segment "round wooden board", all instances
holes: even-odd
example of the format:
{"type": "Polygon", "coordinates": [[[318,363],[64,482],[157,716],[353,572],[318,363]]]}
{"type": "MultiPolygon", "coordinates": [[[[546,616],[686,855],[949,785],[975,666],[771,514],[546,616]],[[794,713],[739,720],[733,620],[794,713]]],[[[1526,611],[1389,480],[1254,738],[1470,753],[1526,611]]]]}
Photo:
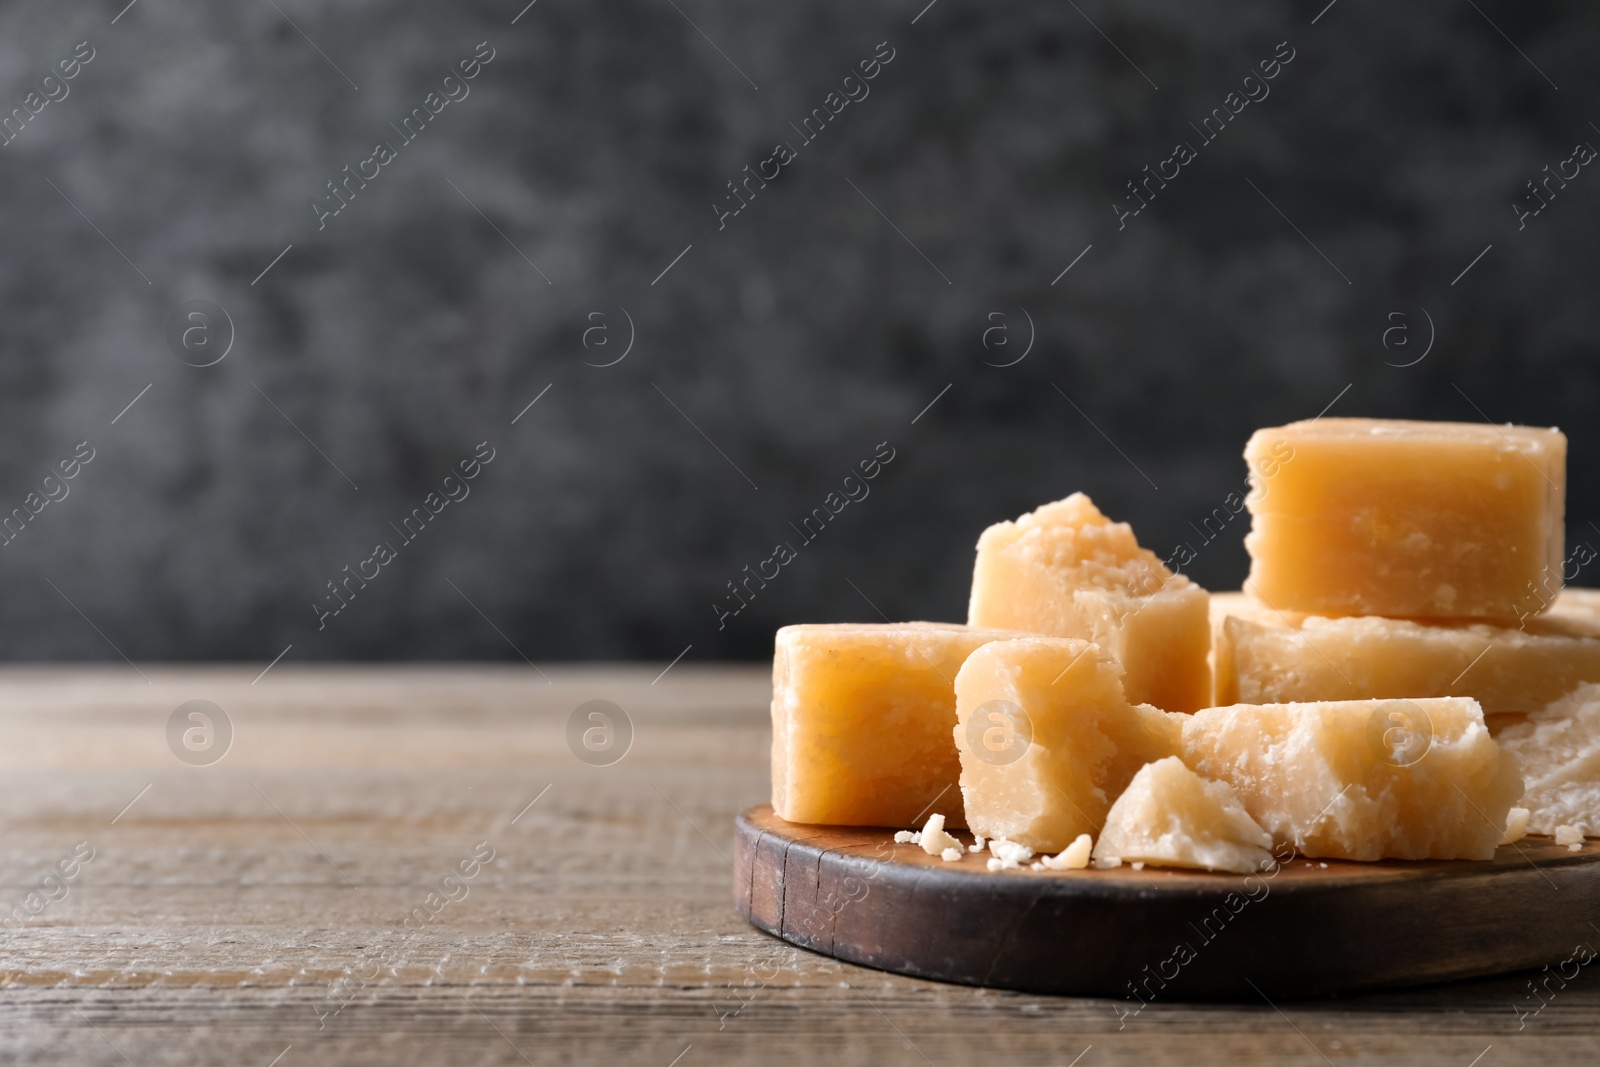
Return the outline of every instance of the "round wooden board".
{"type": "Polygon", "coordinates": [[[1600,839],[1575,852],[1538,836],[1500,849],[1493,861],[1356,862],[1292,860],[1272,873],[1246,876],[1169,869],[988,872],[986,852],[948,863],[915,845],[894,843],[893,830],[789,824],[763,805],[744,812],[736,826],[735,894],[739,911],[754,925],[796,945],[854,963],[917,977],[1034,992],[1151,1000],[1312,996],[1480,976],[1559,963],[1600,944],[1600,839]]]}

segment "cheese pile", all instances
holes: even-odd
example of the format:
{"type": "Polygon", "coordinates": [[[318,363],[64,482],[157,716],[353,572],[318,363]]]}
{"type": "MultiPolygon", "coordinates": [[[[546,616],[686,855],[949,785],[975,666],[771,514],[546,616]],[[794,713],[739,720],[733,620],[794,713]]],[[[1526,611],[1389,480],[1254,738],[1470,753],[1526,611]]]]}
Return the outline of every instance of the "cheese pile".
{"type": "Polygon", "coordinates": [[[944,827],[971,829],[992,870],[1158,865],[1250,872],[1275,853],[1356,860],[1491,858],[1497,845],[1531,830],[1580,849],[1583,833],[1600,834],[1600,592],[1562,589],[1566,440],[1558,430],[1363,419],[1320,419],[1257,432],[1248,444],[1251,572],[1242,592],[1211,594],[1169,567],[1080,493],[984,531],[978,544],[967,624],[791,625],[778,631],[774,667],[773,809],[794,822],[909,827],[936,813],[917,840],[952,863],[965,854],[944,827]]]}

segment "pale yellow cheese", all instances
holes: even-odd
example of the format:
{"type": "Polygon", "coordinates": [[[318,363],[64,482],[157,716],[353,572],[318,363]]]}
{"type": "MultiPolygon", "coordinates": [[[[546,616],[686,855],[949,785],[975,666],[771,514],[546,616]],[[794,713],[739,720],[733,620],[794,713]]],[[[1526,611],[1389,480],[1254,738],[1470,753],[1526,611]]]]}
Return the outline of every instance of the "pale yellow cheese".
{"type": "Polygon", "coordinates": [[[1531,811],[1524,807],[1512,807],[1508,813],[1507,826],[1501,844],[1513,844],[1523,839],[1529,831],[1531,818],[1531,811]]]}
{"type": "Polygon", "coordinates": [[[1461,620],[1410,620],[1363,616],[1333,618],[1276,611],[1242,593],[1213,593],[1215,704],[1465,696],[1476,698],[1487,713],[1536,711],[1584,682],[1600,682],[1600,590],[1563,589],[1548,613],[1526,617],[1520,625],[1461,620]]]}
{"type": "Polygon", "coordinates": [[[956,722],[954,680],[966,656],[981,644],[1014,635],[951,624],[918,622],[901,624],[832,624],[787,626],[778,631],[775,642],[772,714],[774,732],[772,754],[773,806],[779,816],[792,822],[903,827],[915,823],[928,811],[942,812],[951,827],[963,826],[958,778],[960,769],[951,734],[956,722]]]}
{"type": "Polygon", "coordinates": [[[1092,839],[1090,834],[1080,834],[1069,846],[1056,856],[1045,855],[1040,862],[1042,868],[1054,870],[1079,870],[1088,868],[1092,855],[1092,839]]]}
{"type": "Polygon", "coordinates": [[[1147,705],[1130,705],[1122,693],[1119,663],[1096,645],[1081,640],[1038,637],[993,642],[974,651],[955,678],[958,724],[953,732],[961,763],[960,780],[968,827],[981,836],[1021,844],[1037,852],[1054,853],[1067,849],[1081,833],[1097,833],[1111,804],[1144,763],[1177,753],[1178,719],[1147,705]]]}
{"type": "Polygon", "coordinates": [[[1477,702],[1464,697],[1405,701],[1341,701],[1317,703],[1245,705],[1208,709],[1182,720],[1182,758],[1202,776],[1229,783],[1250,815],[1271,834],[1276,847],[1290,846],[1306,856],[1354,859],[1490,859],[1507,826],[1508,811],[1523,789],[1515,760],[1490,737],[1477,702]]]}
{"type": "Polygon", "coordinates": [[[1557,430],[1487,424],[1324,418],[1256,431],[1244,452],[1250,467],[1252,528],[1245,541],[1253,563],[1245,589],[1278,610],[1333,615],[1518,618],[1548,607],[1548,593],[1561,585],[1564,524],[1566,437],[1557,430]]]}
{"type": "Polygon", "coordinates": [[[933,855],[940,855],[948,851],[961,848],[961,842],[949,834],[945,832],[946,818],[943,814],[936,813],[929,816],[918,838],[918,842],[926,853],[933,855]]]}
{"type": "Polygon", "coordinates": [[[1562,825],[1577,827],[1583,834],[1600,837],[1600,684],[1585,684],[1547,707],[1531,713],[1526,721],[1500,731],[1497,740],[1518,759],[1527,788],[1521,804],[1529,810],[1527,829],[1535,833],[1551,835],[1562,825]]]}
{"type": "Polygon", "coordinates": [[[1249,815],[1227,783],[1205,780],[1176,757],[1169,757],[1144,765],[1113,804],[1092,853],[1094,859],[1107,862],[1113,858],[1155,865],[1250,873],[1271,862],[1271,836],[1249,815]]]}
{"type": "Polygon", "coordinates": [[[1123,687],[1130,702],[1151,704],[1169,711],[1193,711],[1209,703],[1207,592],[1184,576],[1170,571],[1154,553],[1140,547],[1129,525],[1108,520],[1085,494],[1076,493],[1066,499],[1043,506],[1013,522],[1003,522],[985,529],[978,542],[969,609],[968,624],[1094,641],[1123,664],[1123,687]]]}

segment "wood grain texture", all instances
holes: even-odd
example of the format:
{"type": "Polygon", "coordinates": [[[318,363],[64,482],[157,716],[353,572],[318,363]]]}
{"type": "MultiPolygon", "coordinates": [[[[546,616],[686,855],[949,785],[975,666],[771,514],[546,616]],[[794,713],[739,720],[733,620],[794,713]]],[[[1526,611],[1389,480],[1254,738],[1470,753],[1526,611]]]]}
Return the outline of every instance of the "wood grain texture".
{"type": "Polygon", "coordinates": [[[1131,998],[1135,1008],[1154,998],[1301,998],[1489,975],[1561,963],[1596,931],[1587,922],[1600,917],[1600,840],[1575,853],[1544,837],[1501,848],[1491,862],[1364,862],[1292,860],[1250,876],[1157,868],[1068,871],[987,871],[986,856],[964,850],[973,840],[962,831],[964,857],[949,863],[914,844],[897,844],[887,829],[793,825],[762,804],[742,814],[736,827],[735,896],[741,911],[757,926],[796,945],[852,962],[919,977],[1042,993],[1131,998]]]}
{"type": "MultiPolygon", "coordinates": [[[[1536,973],[1331,1000],[1203,1004],[1159,997],[1132,1015],[1129,1000],[1041,996],[931,982],[864,969],[789,945],[750,927],[733,906],[734,816],[767,799],[768,683],[764,670],[679,666],[652,686],[663,665],[606,669],[517,669],[294,669],[281,664],[252,687],[261,665],[228,669],[105,668],[0,670],[0,912],[16,907],[80,841],[95,849],[60,898],[0,938],[0,1062],[59,1064],[302,1064],[672,1064],[920,1064],[1146,1064],[1469,1064],[1492,1045],[1478,1065],[1593,1063],[1600,983],[1591,966],[1566,981],[1536,973]],[[220,704],[237,729],[231,752],[212,767],[186,767],[166,748],[165,726],[172,709],[193,698],[220,704]],[[585,766],[566,748],[566,719],[582,701],[615,700],[635,722],[633,750],[611,767],[585,766]],[[458,861],[487,840],[496,856],[425,924],[403,925],[458,861]]],[[[1564,931],[1577,905],[1552,891],[1549,920],[1564,931]]]]}

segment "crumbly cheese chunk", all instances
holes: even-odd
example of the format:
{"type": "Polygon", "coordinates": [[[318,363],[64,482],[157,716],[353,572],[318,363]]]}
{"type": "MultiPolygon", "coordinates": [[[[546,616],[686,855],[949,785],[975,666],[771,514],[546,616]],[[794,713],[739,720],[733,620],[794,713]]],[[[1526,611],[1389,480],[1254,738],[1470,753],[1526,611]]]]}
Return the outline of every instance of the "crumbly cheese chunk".
{"type": "Polygon", "coordinates": [[[1477,702],[1465,697],[1406,701],[1355,701],[1235,706],[1205,710],[1186,718],[1182,726],[1183,759],[1198,774],[1230,784],[1248,813],[1271,835],[1275,846],[1290,846],[1305,856],[1350,859],[1490,859],[1504,833],[1510,808],[1523,792],[1516,760],[1490,737],[1477,702]]]}
{"type": "Polygon", "coordinates": [[[1530,809],[1521,807],[1513,807],[1508,812],[1506,829],[1500,844],[1512,844],[1523,839],[1528,833],[1530,822],[1530,809]]]}
{"type": "Polygon", "coordinates": [[[1368,616],[1328,617],[1278,610],[1244,593],[1216,593],[1210,598],[1214,632],[1215,705],[1456,696],[1473,696],[1489,714],[1536,711],[1585,682],[1600,682],[1600,589],[1563,589],[1548,612],[1499,623],[1481,620],[1420,620],[1368,616]]]}
{"type": "Polygon", "coordinates": [[[960,781],[968,825],[975,833],[1025,845],[1040,852],[1059,853],[1080,834],[1097,830],[1112,802],[1142,764],[1177,752],[1178,719],[1149,706],[1130,705],[1121,693],[1119,664],[1096,645],[1074,639],[1036,637],[992,642],[972,653],[956,678],[958,726],[953,732],[961,763],[960,781]]]}
{"type": "Polygon", "coordinates": [[[987,528],[979,539],[969,606],[968,624],[1093,641],[1123,664],[1125,693],[1131,703],[1148,703],[1168,711],[1189,712],[1209,704],[1210,682],[1207,592],[1186,577],[1170,571],[1154,553],[1140,547],[1128,523],[1111,523],[1085,494],[1077,493],[1022,516],[987,528]]]}
{"type": "Polygon", "coordinates": [[[1580,828],[1568,825],[1560,825],[1555,828],[1554,838],[1557,844],[1567,846],[1571,852],[1581,851],[1586,834],[1580,828]]]}
{"type": "Polygon", "coordinates": [[[1335,615],[1515,618],[1547,607],[1537,591],[1561,588],[1567,441],[1558,430],[1520,426],[1350,418],[1321,418],[1257,431],[1246,446],[1252,489],[1247,502],[1253,522],[1245,543],[1252,560],[1248,589],[1279,610],[1335,615]]]}
{"type": "Polygon", "coordinates": [[[954,677],[969,653],[982,644],[1008,636],[1005,632],[975,630],[959,624],[913,623],[896,624],[830,624],[785,626],[777,632],[774,651],[772,774],[774,811],[790,822],[894,827],[909,824],[937,802],[952,827],[964,826],[957,781],[961,769],[950,734],[956,723],[954,677]]]}
{"type": "Polygon", "coordinates": [[[918,842],[927,854],[936,855],[953,850],[960,851],[961,841],[944,831],[945,817],[941,814],[935,813],[929,817],[918,839],[918,842]]]}
{"type": "Polygon", "coordinates": [[[990,842],[989,847],[993,857],[987,861],[987,869],[991,871],[1019,869],[1022,865],[1032,859],[1035,853],[1033,849],[1023,844],[997,839],[990,842]]]}
{"type": "Polygon", "coordinates": [[[1227,783],[1205,780],[1174,756],[1147,764],[1136,775],[1111,808],[1093,854],[1100,858],[1119,857],[1141,870],[1144,864],[1247,873],[1255,872],[1271,860],[1271,837],[1247,812],[1227,783]]]}
{"type": "Polygon", "coordinates": [[[1587,834],[1600,834],[1600,684],[1585,684],[1574,689],[1570,694],[1529,715],[1526,721],[1502,729],[1497,740],[1519,760],[1527,787],[1522,802],[1530,811],[1529,831],[1552,835],[1560,825],[1572,826],[1587,834]]]}
{"type": "Polygon", "coordinates": [[[1091,859],[1093,842],[1090,834],[1081,834],[1065,849],[1055,856],[1044,856],[1040,863],[1045,869],[1060,870],[1080,870],[1088,867],[1091,859]]]}

